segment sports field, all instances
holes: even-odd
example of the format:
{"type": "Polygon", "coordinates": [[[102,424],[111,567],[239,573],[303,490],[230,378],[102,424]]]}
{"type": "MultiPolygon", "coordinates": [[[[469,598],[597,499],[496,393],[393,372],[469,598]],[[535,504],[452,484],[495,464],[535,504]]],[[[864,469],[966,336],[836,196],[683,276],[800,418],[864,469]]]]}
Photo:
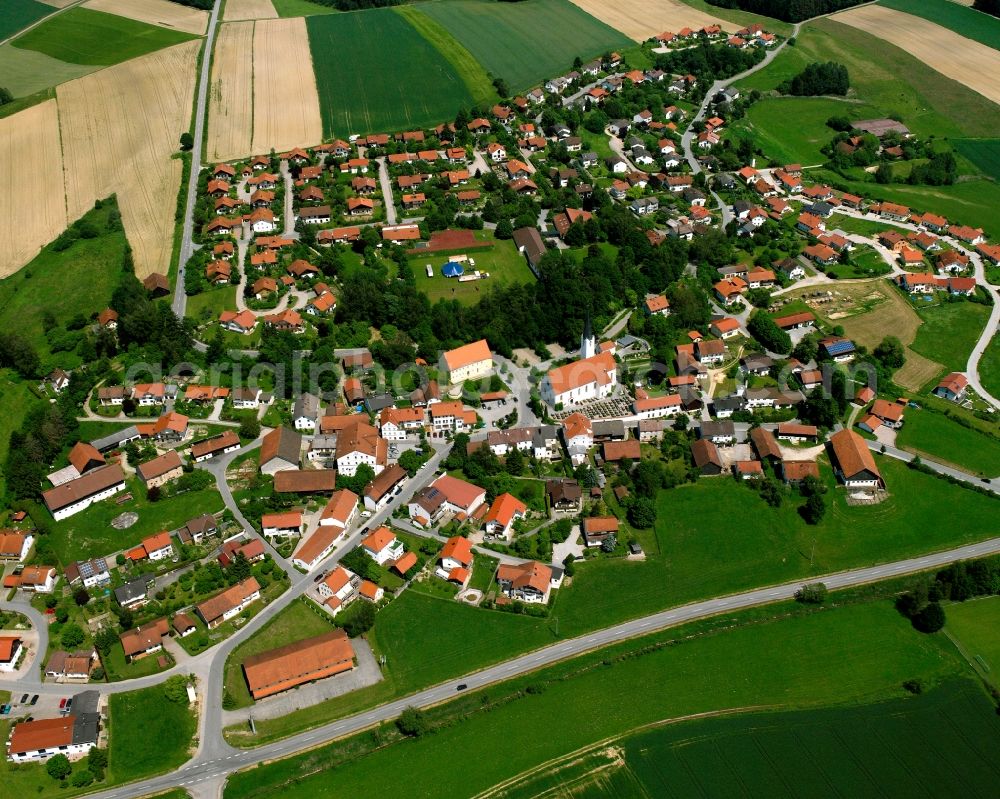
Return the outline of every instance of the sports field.
{"type": "Polygon", "coordinates": [[[112,65],[195,38],[189,34],[97,11],[76,7],[59,14],[14,40],[14,47],[36,51],[65,62],[84,65],[112,65]]]}
{"type": "Polygon", "coordinates": [[[516,3],[499,3],[482,0],[436,0],[413,7],[436,20],[470,51],[493,76],[503,78],[515,92],[525,89],[543,80],[569,70],[575,57],[587,60],[613,50],[632,46],[632,41],[625,35],[594,18],[567,0],[526,0],[516,3]]]}
{"type": "Polygon", "coordinates": [[[448,256],[425,257],[419,254],[411,256],[411,266],[415,275],[417,288],[428,296],[432,303],[440,299],[456,300],[464,305],[473,305],[494,286],[534,282],[534,276],[528,267],[525,258],[517,250],[511,241],[500,240],[491,250],[470,251],[468,255],[475,260],[475,267],[467,266],[467,272],[477,270],[491,274],[488,279],[461,283],[455,278],[446,278],[441,275],[441,267],[449,260],[448,256]],[[433,268],[434,277],[427,277],[426,268],[428,264],[433,268]]]}
{"type": "Polygon", "coordinates": [[[961,774],[964,789],[971,795],[987,794],[1000,776],[1000,768],[990,753],[1000,725],[986,696],[971,680],[952,681],[929,694],[858,707],[779,713],[736,714],[661,726],[569,757],[489,796],[519,799],[543,795],[570,795],[587,799],[630,796],[704,796],[831,797],[854,796],[908,797],[952,794],[955,774],[961,774]],[[923,756],[927,740],[934,740],[934,758],[923,756]]]}
{"type": "Polygon", "coordinates": [[[34,0],[5,0],[0,18],[0,41],[5,40],[23,29],[55,11],[53,7],[34,0]]]}
{"type": "Polygon", "coordinates": [[[964,4],[955,0],[920,0],[916,3],[911,0],[879,0],[879,5],[923,18],[963,36],[1000,51],[1000,19],[968,7],[972,3],[964,4]]]}
{"type": "Polygon", "coordinates": [[[989,478],[1000,476],[1000,439],[966,427],[940,413],[929,410],[908,409],[906,413],[903,428],[897,433],[896,442],[900,448],[941,461],[989,478]]]}
{"type": "Polygon", "coordinates": [[[973,163],[980,171],[996,180],[1000,181],[1000,139],[996,138],[989,139],[952,139],[951,144],[959,153],[973,163]]]}
{"type": "Polygon", "coordinates": [[[391,9],[373,9],[342,14],[310,16],[306,20],[323,121],[323,135],[328,137],[426,127],[454,117],[460,107],[471,108],[473,99],[465,83],[452,65],[400,14],[391,9]]]}

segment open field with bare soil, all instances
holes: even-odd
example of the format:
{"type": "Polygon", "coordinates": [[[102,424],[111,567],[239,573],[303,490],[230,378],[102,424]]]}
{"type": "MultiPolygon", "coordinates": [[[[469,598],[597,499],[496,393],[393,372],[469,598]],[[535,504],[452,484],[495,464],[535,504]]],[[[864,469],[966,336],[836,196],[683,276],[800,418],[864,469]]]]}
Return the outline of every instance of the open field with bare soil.
{"type": "Polygon", "coordinates": [[[270,0],[227,0],[224,12],[223,21],[245,20],[252,19],[276,19],[278,15],[270,0]]]}
{"type": "Polygon", "coordinates": [[[996,77],[1000,72],[1000,52],[919,17],[877,5],[867,5],[836,14],[832,20],[858,28],[898,46],[942,74],[970,88],[996,103],[1000,103],[1000,84],[996,77]]]}
{"type": "Polygon", "coordinates": [[[286,150],[296,146],[306,146],[321,142],[323,134],[319,102],[305,18],[260,20],[255,23],[253,43],[254,79],[252,153],[266,153],[271,149],[286,150]]]}
{"type": "Polygon", "coordinates": [[[220,27],[215,47],[210,86],[207,141],[207,152],[209,160],[228,160],[250,154],[253,131],[253,53],[254,21],[225,23],[220,27]]]}
{"type": "Polygon", "coordinates": [[[137,275],[168,271],[174,230],[174,216],[182,162],[172,157],[177,151],[179,133],[189,129],[200,41],[192,41],[130,61],[59,86],[57,93],[64,162],[68,218],[76,219],[98,199],[117,193],[127,237],[134,251],[137,275]]]}
{"type": "Polygon", "coordinates": [[[197,35],[205,34],[209,16],[208,12],[164,0],[88,0],[85,4],[86,8],[113,14],[197,35]]]}
{"type": "Polygon", "coordinates": [[[67,225],[66,206],[64,193],[57,104],[55,100],[50,100],[0,120],[0,236],[6,244],[4,257],[0,261],[0,278],[10,275],[34,257],[42,247],[57,236],[67,225]]]}
{"type": "Polygon", "coordinates": [[[674,0],[616,0],[612,3],[605,0],[572,0],[574,4],[593,16],[637,41],[643,41],[664,31],[677,31],[685,27],[696,29],[717,23],[725,30],[734,30],[739,26],[674,0]]]}

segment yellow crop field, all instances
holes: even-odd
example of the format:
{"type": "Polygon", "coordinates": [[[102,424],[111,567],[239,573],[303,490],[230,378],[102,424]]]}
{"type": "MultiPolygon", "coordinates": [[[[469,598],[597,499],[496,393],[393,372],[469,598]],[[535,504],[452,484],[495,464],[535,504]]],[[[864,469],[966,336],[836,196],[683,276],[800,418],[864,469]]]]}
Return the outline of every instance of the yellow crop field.
{"type": "Polygon", "coordinates": [[[676,32],[685,27],[696,29],[717,23],[723,30],[735,30],[738,26],[693,8],[675,0],[604,0],[572,0],[573,3],[591,15],[635,40],[640,42],[665,31],[676,32]]]}
{"type": "Polygon", "coordinates": [[[57,95],[65,172],[66,213],[71,220],[77,218],[98,199],[117,193],[126,233],[135,254],[136,271],[139,276],[168,271],[172,245],[176,199],[180,182],[181,162],[172,156],[177,152],[179,133],[189,129],[193,103],[197,56],[202,42],[194,40],[144,56],[58,86],[57,95]]]}
{"type": "Polygon", "coordinates": [[[285,150],[295,146],[306,146],[322,141],[322,122],[305,18],[289,18],[277,20],[260,20],[255,23],[253,50],[254,77],[253,128],[252,153],[267,153],[270,149],[285,150]]]}
{"type": "Polygon", "coordinates": [[[925,63],[933,69],[979,93],[996,103],[1000,103],[1000,51],[961,36],[948,29],[922,18],[877,5],[867,5],[836,14],[832,19],[859,29],[892,43],[925,63]]]}
{"type": "Polygon", "coordinates": [[[278,16],[270,0],[227,0],[224,12],[223,21],[230,21],[254,19],[272,19],[278,16]]]}
{"type": "Polygon", "coordinates": [[[207,139],[207,152],[209,160],[229,160],[250,154],[253,125],[253,55],[254,21],[224,23],[220,28],[215,47],[210,87],[207,139]]]}
{"type": "Polygon", "coordinates": [[[67,227],[66,206],[63,185],[63,165],[59,137],[57,101],[50,100],[0,120],[0,237],[5,243],[4,256],[0,261],[0,278],[10,275],[34,257],[41,247],[53,239],[67,227]]]}
{"type": "Polygon", "coordinates": [[[197,35],[205,34],[209,17],[208,12],[164,0],[88,0],[83,7],[197,35]]]}

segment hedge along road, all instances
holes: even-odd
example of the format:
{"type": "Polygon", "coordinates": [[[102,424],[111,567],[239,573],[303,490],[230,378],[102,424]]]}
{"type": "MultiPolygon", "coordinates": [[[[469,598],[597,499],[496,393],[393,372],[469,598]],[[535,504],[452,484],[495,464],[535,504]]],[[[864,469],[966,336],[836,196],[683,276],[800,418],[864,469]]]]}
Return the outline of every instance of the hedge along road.
{"type": "MultiPolygon", "coordinates": [[[[174,773],[92,795],[104,799],[122,799],[210,781],[218,783],[230,773],[269,760],[279,759],[357,732],[397,717],[408,706],[427,707],[455,697],[459,683],[473,690],[533,671],[556,662],[602,647],[700,619],[792,598],[803,582],[797,581],[689,604],[640,618],[552,645],[363,712],[262,747],[236,751],[217,744],[208,749],[216,754],[215,760],[203,753],[174,773]]],[[[830,589],[841,589],[939,567],[955,561],[1000,553],[1000,537],[982,542],[887,564],[815,577],[809,582],[822,582],[830,589]]],[[[208,703],[207,712],[221,716],[220,709],[208,703]]]]}

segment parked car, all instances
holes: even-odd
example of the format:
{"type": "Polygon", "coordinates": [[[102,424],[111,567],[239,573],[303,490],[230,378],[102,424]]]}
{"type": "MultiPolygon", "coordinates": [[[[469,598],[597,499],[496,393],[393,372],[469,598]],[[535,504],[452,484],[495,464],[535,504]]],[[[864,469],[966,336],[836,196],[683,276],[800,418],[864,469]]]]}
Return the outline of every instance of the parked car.
{"type": "Polygon", "coordinates": [[[35,694],[37,695],[33,695],[30,701],[30,705],[32,706],[36,705],[39,698],[39,695],[35,694]]]}
{"type": "Polygon", "coordinates": [[[20,703],[23,704],[27,702],[29,698],[29,694],[28,693],[25,693],[21,696],[20,703]]]}
{"type": "Polygon", "coordinates": [[[60,700],[59,707],[60,712],[64,712],[66,708],[67,698],[64,698],[60,700]]]}

